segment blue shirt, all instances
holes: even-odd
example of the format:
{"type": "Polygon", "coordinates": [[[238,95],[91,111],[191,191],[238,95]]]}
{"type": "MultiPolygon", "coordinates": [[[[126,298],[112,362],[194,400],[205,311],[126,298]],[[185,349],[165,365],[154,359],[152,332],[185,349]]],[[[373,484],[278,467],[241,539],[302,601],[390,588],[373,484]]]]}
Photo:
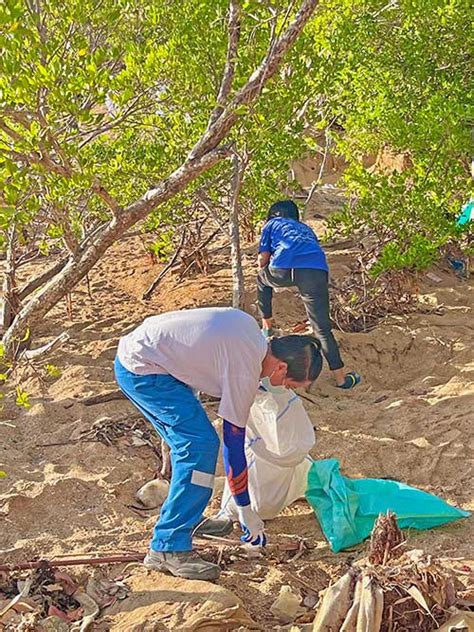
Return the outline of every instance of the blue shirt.
{"type": "Polygon", "coordinates": [[[268,221],[263,229],[260,241],[259,252],[271,252],[270,267],[283,269],[306,268],[328,270],[325,254],[321,247],[315,234],[309,226],[299,221],[280,217],[275,217],[268,221]]]}

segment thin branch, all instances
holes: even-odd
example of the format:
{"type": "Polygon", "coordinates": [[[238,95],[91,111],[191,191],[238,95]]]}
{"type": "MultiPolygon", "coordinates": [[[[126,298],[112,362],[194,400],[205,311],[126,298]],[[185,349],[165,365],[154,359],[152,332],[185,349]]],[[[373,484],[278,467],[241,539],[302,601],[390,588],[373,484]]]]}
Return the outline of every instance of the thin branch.
{"type": "Polygon", "coordinates": [[[196,247],[188,254],[187,254],[185,258],[189,259],[194,256],[197,252],[203,249],[209,243],[213,240],[219,231],[219,229],[217,229],[196,247]]]}
{"type": "Polygon", "coordinates": [[[18,295],[19,300],[22,301],[33,292],[51,279],[63,269],[69,259],[66,257],[59,261],[51,267],[35,278],[30,281],[24,286],[19,290],[18,295]]]}
{"type": "Polygon", "coordinates": [[[8,227],[8,237],[6,257],[6,263],[4,271],[3,288],[2,287],[3,300],[1,308],[1,319],[0,326],[3,331],[7,330],[18,311],[19,303],[16,288],[16,265],[15,261],[16,255],[17,233],[15,222],[8,227]]]}
{"type": "Polygon", "coordinates": [[[240,116],[235,112],[241,105],[249,105],[254,102],[261,92],[264,84],[275,74],[284,56],[291,47],[302,31],[318,4],[318,0],[304,0],[300,9],[292,22],[281,36],[276,39],[271,51],[265,57],[261,64],[252,74],[246,83],[237,93],[229,103],[214,124],[210,126],[189,153],[189,159],[194,159],[202,156],[217,146],[225,137],[240,116]]]}
{"type": "Polygon", "coordinates": [[[9,127],[5,122],[0,119],[0,129],[5,132],[8,136],[15,141],[20,142],[24,140],[20,134],[16,131],[9,127]]]}
{"type": "Polygon", "coordinates": [[[187,234],[185,229],[182,234],[180,242],[173,256],[166,266],[163,268],[158,276],[144,293],[142,297],[143,300],[149,300],[152,294],[160,282],[175,263],[182,248],[187,234]]]}
{"type": "Polygon", "coordinates": [[[195,261],[194,255],[198,252],[203,250],[215,237],[218,233],[220,229],[217,229],[209,236],[195,248],[194,248],[192,252],[188,254],[184,257],[185,263],[191,259],[191,260],[181,273],[178,280],[182,280],[193,265],[194,265],[195,261]]]}
{"type": "Polygon", "coordinates": [[[70,177],[71,174],[68,169],[52,160],[46,152],[42,155],[36,151],[29,154],[24,154],[11,149],[5,151],[14,161],[21,162],[27,165],[36,164],[43,166],[47,170],[58,175],[65,177],[70,177]]]}
{"type": "MultiPolygon", "coordinates": [[[[147,108],[149,104],[147,103],[138,106],[139,101],[147,91],[144,91],[135,97],[129,107],[124,112],[122,115],[110,122],[94,130],[84,130],[79,134],[87,137],[79,144],[79,149],[81,149],[87,144],[99,136],[113,129],[125,121],[131,116],[147,108]]],[[[158,101],[158,104],[164,103],[170,99],[168,98],[158,101]]]]}
{"type": "Polygon", "coordinates": [[[227,237],[228,235],[228,231],[225,225],[223,225],[218,215],[215,210],[211,207],[206,199],[204,199],[203,194],[198,194],[198,198],[199,202],[211,218],[215,221],[218,226],[220,231],[227,237]]]}
{"type": "Polygon", "coordinates": [[[95,178],[92,185],[92,189],[105,203],[111,210],[114,215],[118,215],[122,207],[121,207],[117,201],[105,188],[100,182],[97,177],[95,178]]]}
{"type": "Polygon", "coordinates": [[[324,171],[329,153],[329,149],[331,144],[331,139],[329,133],[329,131],[335,119],[334,119],[325,130],[325,147],[322,160],[319,171],[318,176],[313,182],[304,204],[305,208],[309,205],[312,200],[317,189],[321,182],[323,177],[324,171]]]}
{"type": "Polygon", "coordinates": [[[230,93],[235,72],[235,67],[240,36],[241,21],[240,18],[240,3],[236,0],[230,0],[229,8],[228,29],[228,46],[225,66],[217,98],[217,103],[210,117],[208,127],[209,127],[217,120],[224,110],[224,105],[230,93]]]}
{"type": "Polygon", "coordinates": [[[29,130],[33,116],[33,115],[30,111],[22,110],[16,110],[9,108],[0,111],[0,116],[6,116],[21,124],[24,129],[29,130]]]}
{"type": "Polygon", "coordinates": [[[99,222],[99,223],[93,226],[87,234],[85,234],[80,244],[79,251],[83,251],[107,228],[108,224],[99,222]]]}
{"type": "Polygon", "coordinates": [[[52,132],[50,127],[44,115],[39,107],[36,117],[38,121],[48,140],[62,161],[64,168],[68,170],[70,176],[71,174],[72,176],[73,168],[65,152],[56,138],[52,132]]]}
{"type": "Polygon", "coordinates": [[[36,360],[41,357],[49,353],[56,348],[60,346],[69,340],[71,336],[66,332],[64,332],[58,336],[54,339],[48,343],[36,349],[24,351],[21,355],[21,358],[28,360],[36,360]]]}
{"type": "Polygon", "coordinates": [[[67,211],[53,203],[51,207],[51,211],[55,219],[62,229],[63,233],[62,237],[63,241],[71,255],[74,255],[77,251],[79,247],[79,244],[76,237],[71,229],[69,219],[67,215],[67,211]]]}

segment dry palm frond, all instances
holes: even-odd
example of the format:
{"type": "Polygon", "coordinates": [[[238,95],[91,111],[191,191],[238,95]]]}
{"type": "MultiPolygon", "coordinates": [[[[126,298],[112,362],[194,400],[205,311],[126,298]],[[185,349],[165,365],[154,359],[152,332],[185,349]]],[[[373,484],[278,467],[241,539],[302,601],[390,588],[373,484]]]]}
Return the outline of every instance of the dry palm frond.
{"type": "Polygon", "coordinates": [[[399,557],[403,552],[401,545],[403,541],[403,535],[398,526],[395,515],[388,510],[387,514],[380,514],[376,521],[372,531],[370,540],[369,561],[373,564],[379,564],[384,565],[391,557],[399,557]]]}
{"type": "Polygon", "coordinates": [[[389,512],[379,516],[372,532],[368,559],[360,562],[323,594],[313,628],[314,632],[400,632],[409,631],[426,632],[435,629],[449,618],[451,608],[456,600],[455,589],[449,573],[441,565],[420,551],[402,552],[403,535],[397,524],[395,515],[389,512]]]}

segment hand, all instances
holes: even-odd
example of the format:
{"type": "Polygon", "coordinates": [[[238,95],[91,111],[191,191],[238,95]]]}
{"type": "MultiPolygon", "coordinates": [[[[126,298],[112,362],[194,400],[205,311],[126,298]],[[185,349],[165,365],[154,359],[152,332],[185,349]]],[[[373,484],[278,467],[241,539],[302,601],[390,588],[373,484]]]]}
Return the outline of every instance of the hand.
{"type": "Polygon", "coordinates": [[[256,546],[266,546],[266,538],[264,530],[264,523],[255,511],[251,508],[250,504],[246,506],[237,506],[240,524],[244,534],[241,538],[241,540],[256,546]]]}

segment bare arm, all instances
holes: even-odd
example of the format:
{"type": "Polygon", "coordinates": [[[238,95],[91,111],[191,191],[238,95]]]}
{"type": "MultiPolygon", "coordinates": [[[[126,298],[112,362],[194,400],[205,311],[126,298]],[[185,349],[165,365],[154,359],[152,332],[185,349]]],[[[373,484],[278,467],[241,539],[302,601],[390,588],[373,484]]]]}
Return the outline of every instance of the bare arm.
{"type": "Polygon", "coordinates": [[[264,269],[262,268],[266,267],[269,262],[271,253],[269,252],[262,252],[258,254],[258,265],[259,269],[264,269]]]}

